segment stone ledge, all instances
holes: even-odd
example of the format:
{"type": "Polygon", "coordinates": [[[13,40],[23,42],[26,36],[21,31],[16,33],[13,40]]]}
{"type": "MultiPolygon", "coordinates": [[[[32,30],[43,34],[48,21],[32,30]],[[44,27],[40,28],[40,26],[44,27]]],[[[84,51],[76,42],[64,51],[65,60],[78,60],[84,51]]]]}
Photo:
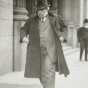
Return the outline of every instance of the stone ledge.
{"type": "Polygon", "coordinates": [[[41,84],[39,79],[35,78],[24,78],[23,75],[24,72],[11,72],[13,73],[9,73],[5,75],[0,77],[0,88],[43,88],[41,84]]]}

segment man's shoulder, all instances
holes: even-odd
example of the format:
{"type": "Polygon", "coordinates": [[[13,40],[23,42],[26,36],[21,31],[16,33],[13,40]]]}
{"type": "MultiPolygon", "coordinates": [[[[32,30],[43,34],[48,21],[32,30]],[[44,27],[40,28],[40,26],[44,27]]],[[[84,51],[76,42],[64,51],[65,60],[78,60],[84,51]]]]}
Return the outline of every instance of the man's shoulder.
{"type": "Polygon", "coordinates": [[[78,29],[80,30],[85,29],[86,30],[87,29],[88,31],[88,27],[79,27],[78,29]]]}
{"type": "Polygon", "coordinates": [[[84,31],[85,29],[85,27],[79,27],[78,30],[78,32],[84,31]]]}
{"type": "Polygon", "coordinates": [[[33,25],[36,21],[35,22],[36,16],[32,16],[34,17],[29,17],[26,21],[25,23],[27,27],[28,26],[33,25]]]}
{"type": "Polygon", "coordinates": [[[81,27],[77,29],[79,30],[77,31],[88,31],[88,28],[82,27],[81,27]]]}
{"type": "Polygon", "coordinates": [[[84,36],[88,37],[88,29],[84,27],[80,27],[82,28],[79,28],[78,33],[79,38],[80,37],[84,36]]]}

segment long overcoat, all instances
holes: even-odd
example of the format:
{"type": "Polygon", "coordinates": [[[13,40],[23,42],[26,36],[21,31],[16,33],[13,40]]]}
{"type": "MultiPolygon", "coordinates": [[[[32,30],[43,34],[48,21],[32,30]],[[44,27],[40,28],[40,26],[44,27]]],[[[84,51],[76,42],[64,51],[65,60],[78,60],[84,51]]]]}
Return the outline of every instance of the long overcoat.
{"type": "MultiPolygon", "coordinates": [[[[33,17],[27,20],[27,21],[24,26],[24,27],[21,28],[20,37],[21,38],[20,41],[22,42],[23,37],[26,35],[26,36],[29,35],[29,42],[27,48],[27,55],[26,59],[25,72],[24,76],[28,78],[29,77],[36,78],[40,78],[41,72],[41,54],[40,43],[40,39],[38,25],[38,16],[34,16],[36,17],[33,17]]],[[[56,48],[57,53],[57,57],[56,68],[56,72],[57,70],[60,74],[64,74],[66,77],[69,73],[69,70],[65,60],[62,48],[61,43],[58,37],[58,33],[57,32],[61,31],[59,30],[60,26],[57,22],[57,21],[56,17],[50,16],[49,15],[50,24],[53,30],[56,42],[56,44],[57,50],[56,48]]]]}

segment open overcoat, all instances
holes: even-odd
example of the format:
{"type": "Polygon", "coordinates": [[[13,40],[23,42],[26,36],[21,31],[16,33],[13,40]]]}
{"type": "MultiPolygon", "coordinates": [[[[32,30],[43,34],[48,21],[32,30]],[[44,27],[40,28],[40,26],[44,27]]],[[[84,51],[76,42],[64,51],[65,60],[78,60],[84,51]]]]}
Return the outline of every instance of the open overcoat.
{"type": "MultiPolygon", "coordinates": [[[[25,68],[25,73],[24,75],[25,77],[40,78],[41,72],[41,54],[40,43],[40,39],[38,25],[38,18],[39,20],[38,16],[34,16],[36,17],[33,17],[27,20],[27,21],[24,26],[24,27],[21,28],[20,37],[20,41],[22,42],[23,37],[29,35],[29,42],[27,48],[27,54],[25,68]]],[[[53,30],[56,42],[57,59],[56,66],[56,72],[57,70],[60,74],[64,74],[66,77],[69,73],[69,70],[65,60],[62,48],[61,43],[58,36],[58,32],[60,32],[60,25],[59,25],[57,20],[56,17],[52,16],[49,16],[50,23],[53,30]]]]}

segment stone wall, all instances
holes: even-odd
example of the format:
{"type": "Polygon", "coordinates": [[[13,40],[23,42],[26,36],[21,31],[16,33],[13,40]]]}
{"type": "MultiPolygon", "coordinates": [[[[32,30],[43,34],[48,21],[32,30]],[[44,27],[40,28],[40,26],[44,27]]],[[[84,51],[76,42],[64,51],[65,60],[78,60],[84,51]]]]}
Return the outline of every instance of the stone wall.
{"type": "Polygon", "coordinates": [[[73,47],[76,47],[77,43],[77,30],[79,27],[81,22],[80,22],[82,18],[81,14],[82,16],[82,14],[80,6],[81,7],[80,1],[81,3],[81,0],[63,0],[63,15],[65,20],[68,27],[68,35],[67,39],[68,43],[69,44],[73,47]],[[74,27],[71,27],[72,26],[74,27]]]}
{"type": "Polygon", "coordinates": [[[6,73],[12,71],[12,62],[13,52],[12,54],[13,49],[12,44],[13,46],[13,40],[12,42],[13,38],[13,0],[0,0],[0,75],[4,73],[6,73]]]}
{"type": "Polygon", "coordinates": [[[69,21],[75,23],[73,24],[77,24],[77,26],[80,22],[80,0],[63,0],[64,4],[63,2],[64,6],[63,4],[63,14],[66,21],[69,22],[69,21]]]}

